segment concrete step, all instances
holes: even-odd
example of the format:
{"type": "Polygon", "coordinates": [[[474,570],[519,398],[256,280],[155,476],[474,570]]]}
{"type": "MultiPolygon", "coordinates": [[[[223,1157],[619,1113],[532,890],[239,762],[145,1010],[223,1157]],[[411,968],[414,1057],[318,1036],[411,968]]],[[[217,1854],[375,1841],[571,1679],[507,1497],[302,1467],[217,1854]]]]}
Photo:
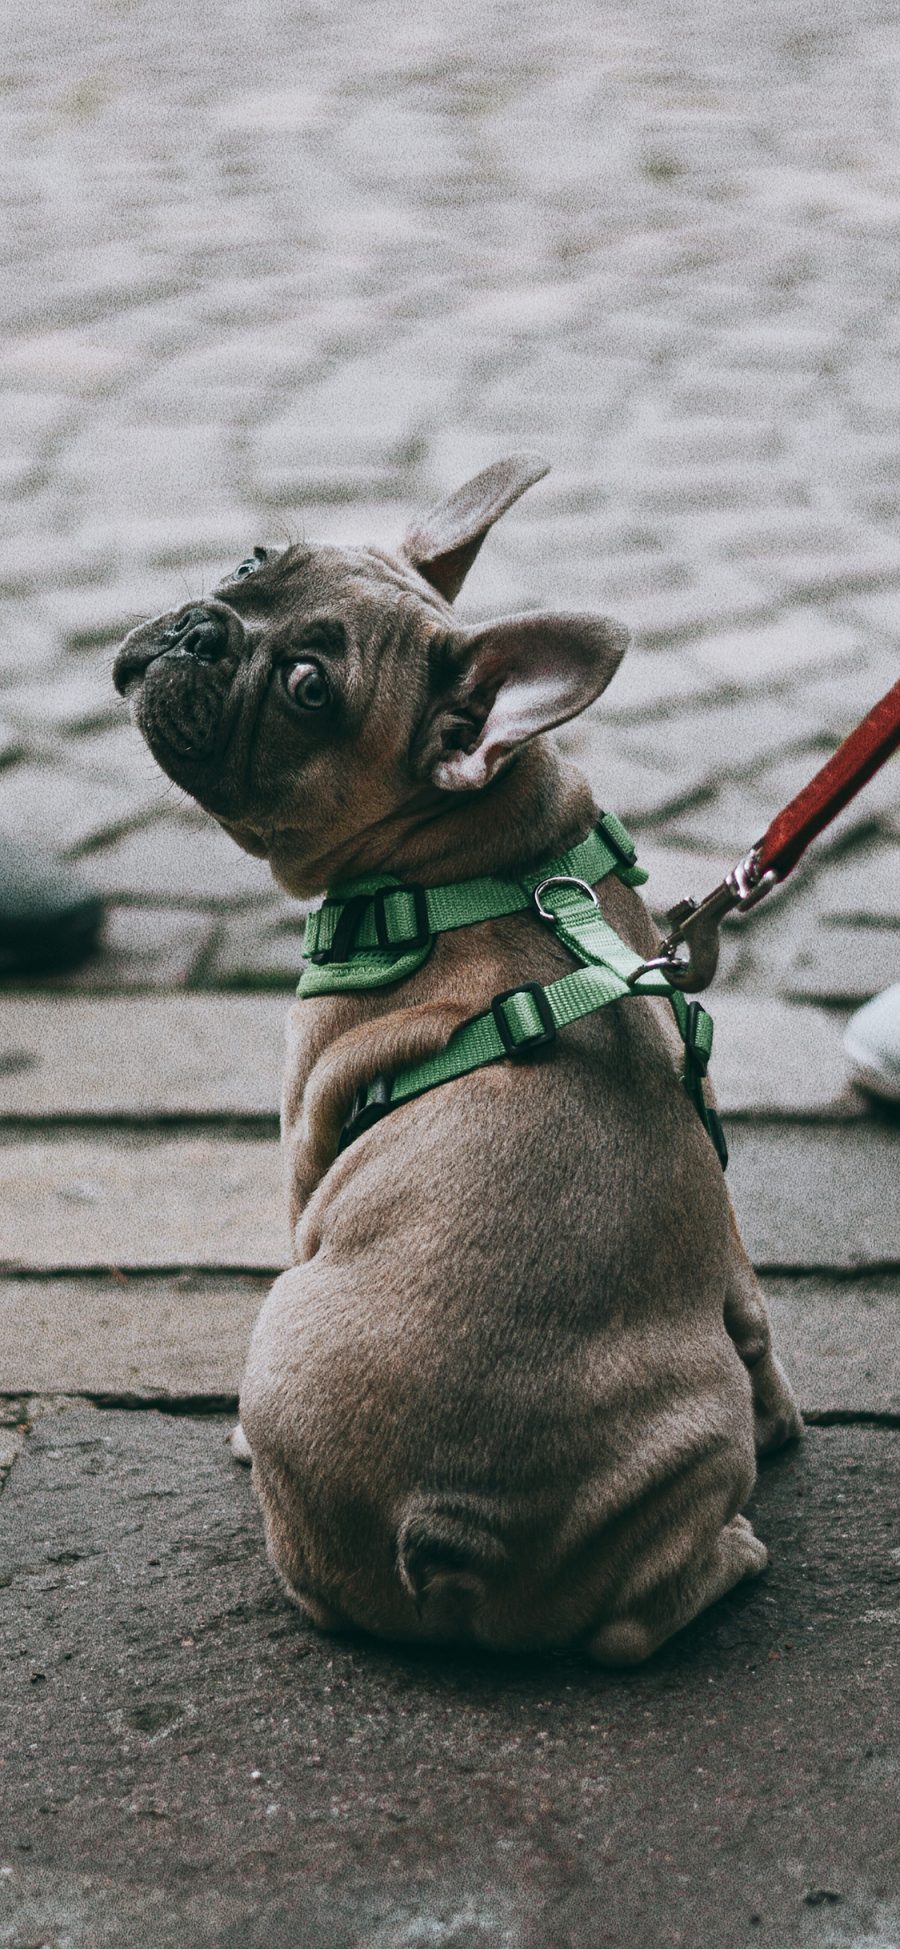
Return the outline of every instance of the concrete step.
{"type": "MultiPolygon", "coordinates": [[[[289,1254],[279,1152],[274,1137],[240,1139],[223,1135],[161,1135],[111,1130],[104,1134],[61,1133],[0,1142],[0,1265],[23,1270],[202,1267],[264,1271],[283,1266],[289,1254]]],[[[734,1123],[731,1127],[732,1160],[727,1179],[753,1262],[770,1270],[861,1269],[900,1265],[900,1126],[856,1123],[827,1125],[734,1123]]]]}
{"type": "Polygon", "coordinates": [[[0,1264],[25,1269],[187,1267],[198,1266],[270,1270],[284,1265],[290,1253],[278,1144],[273,1137],[243,1141],[225,1137],[160,1137],[112,1130],[98,1136],[60,1135],[0,1144],[0,1264]]]}
{"type": "MultiPolygon", "coordinates": [[[[28,1397],[68,1394],[115,1402],[227,1403],[236,1398],[251,1329],[270,1283],[266,1276],[190,1273],[169,1276],[106,1274],[41,1279],[27,1276],[0,1280],[0,1397],[22,1401],[28,1397]]],[[[766,1281],[777,1347],[793,1382],[804,1413],[820,1420],[848,1417],[900,1417],[900,1275],[832,1280],[821,1276],[766,1281]]]]}
{"type": "Polygon", "coordinates": [[[278,1113],[285,1025],[291,997],[168,994],[122,998],[13,997],[0,1003],[0,1117],[33,1121],[69,1118],[123,1118],[134,1120],[195,1115],[272,1117],[278,1113]]]}
{"type": "Polygon", "coordinates": [[[551,1658],[425,1655],[359,1638],[319,1637],[286,1601],[267,1563],[250,1479],[229,1460],[221,1419],[78,1409],[37,1421],[3,1495],[0,1746],[10,1757],[3,1824],[0,1936],[9,1943],[154,1944],[154,1949],[297,1949],[526,1948],[605,1949],[738,1949],[754,1940],[792,1949],[896,1943],[896,1641],[900,1586],[895,1518],[900,1432],[869,1428],[818,1428],[763,1471],[749,1513],[772,1555],[768,1572],[715,1605],[636,1673],[600,1673],[575,1654],[551,1658]]]}
{"type": "Polygon", "coordinates": [[[120,1272],[49,1278],[0,1278],[0,1396],[20,1400],[33,1395],[79,1395],[120,1402],[229,1401],[236,1397],[252,1326],[271,1283],[269,1276],[220,1274],[126,1275],[120,1272]]]}
{"type": "MultiPolygon", "coordinates": [[[[31,1121],[72,1118],[272,1117],[278,1109],[286,1017],[293,998],[288,991],[273,997],[212,994],[96,998],[20,997],[4,1000],[0,1012],[0,1118],[31,1121]]],[[[822,1009],[715,993],[709,998],[716,1028],[713,1074],[720,1105],[730,1114],[775,1114],[805,1118],[865,1115],[865,1102],[848,1087],[839,1019],[822,1009]]]]}

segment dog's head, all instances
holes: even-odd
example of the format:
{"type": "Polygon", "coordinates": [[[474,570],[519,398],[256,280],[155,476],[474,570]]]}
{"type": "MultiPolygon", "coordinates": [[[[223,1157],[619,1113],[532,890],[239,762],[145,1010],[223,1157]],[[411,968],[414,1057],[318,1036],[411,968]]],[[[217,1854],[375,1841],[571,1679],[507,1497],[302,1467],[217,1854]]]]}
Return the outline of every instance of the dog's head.
{"type": "Polygon", "coordinates": [[[354,859],[356,838],[410,819],[433,819],[452,797],[484,791],[533,737],[583,710],[607,685],[625,651],[626,633],[602,618],[581,614],[524,614],[479,627],[461,625],[451,606],[491,524],[548,469],[517,456],[490,467],[408,531],[396,555],[374,549],[298,544],[273,553],[260,547],[207,599],[166,613],[130,633],[116,656],[114,679],[159,764],[246,848],[271,862],[296,890],[320,891],[319,862],[354,859]]]}

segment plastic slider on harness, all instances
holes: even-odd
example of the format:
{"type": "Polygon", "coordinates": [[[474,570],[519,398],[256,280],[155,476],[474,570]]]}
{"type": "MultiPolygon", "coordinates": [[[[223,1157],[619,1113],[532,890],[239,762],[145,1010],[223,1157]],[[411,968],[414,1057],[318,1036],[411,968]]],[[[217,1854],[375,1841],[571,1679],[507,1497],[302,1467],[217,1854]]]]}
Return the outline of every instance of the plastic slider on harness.
{"type": "Polygon", "coordinates": [[[412,883],[400,885],[384,884],[371,892],[352,895],[344,901],[326,901],[320,911],[325,914],[334,906],[339,911],[331,946],[308,953],[307,959],[317,966],[348,962],[357,946],[358,935],[366,917],[370,912],[378,950],[413,951],[428,947],[431,937],[426,891],[421,884],[412,883]],[[405,923],[409,909],[404,904],[412,902],[412,928],[405,923]]]}
{"type": "Polygon", "coordinates": [[[708,1071],[711,1036],[703,1033],[704,1025],[709,1022],[709,1018],[698,1002],[693,1002],[688,1006],[684,1041],[686,1056],[696,1074],[701,1078],[705,1078],[708,1071]]]}
{"type": "Polygon", "coordinates": [[[380,888],[371,896],[377,944],[381,949],[414,950],[426,947],[431,937],[425,888],[417,882],[380,888]],[[404,900],[412,900],[414,923],[412,932],[397,932],[396,910],[389,923],[388,904],[404,900]]]}
{"type": "Polygon", "coordinates": [[[540,983],[525,983],[494,996],[489,1007],[506,1054],[513,1059],[522,1058],[550,1045],[556,1039],[556,1027],[550,1003],[540,983]],[[527,1031],[520,1035],[506,1008],[506,1004],[518,1001],[520,997],[528,997],[533,1005],[540,1025],[537,1030],[527,1031]]]}
{"type": "Polygon", "coordinates": [[[323,912],[333,905],[339,906],[340,910],[334,936],[330,946],[310,952],[306,957],[316,965],[326,965],[347,961],[352,955],[359,929],[370,900],[369,895],[358,895],[342,903],[323,902],[323,912]]]}
{"type": "Polygon", "coordinates": [[[348,1115],[342,1128],[338,1144],[338,1154],[389,1112],[391,1105],[391,1078],[379,1073],[369,1084],[361,1086],[355,1095],[348,1115]]]}
{"type": "Polygon", "coordinates": [[[602,812],[594,828],[603,838],[624,868],[628,869],[634,867],[637,861],[637,852],[625,827],[615,814],[602,812]]]}

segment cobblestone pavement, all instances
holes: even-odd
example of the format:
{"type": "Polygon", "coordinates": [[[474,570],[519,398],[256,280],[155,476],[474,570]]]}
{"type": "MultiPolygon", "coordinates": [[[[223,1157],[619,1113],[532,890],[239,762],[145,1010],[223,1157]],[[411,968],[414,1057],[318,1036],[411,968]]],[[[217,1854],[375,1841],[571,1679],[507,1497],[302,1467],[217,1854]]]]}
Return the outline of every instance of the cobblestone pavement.
{"type": "MultiPolygon", "coordinates": [[[[545,452],[555,471],[497,531],[470,582],[470,612],[558,601],[612,610],[630,623],[637,646],[596,718],[574,738],[608,800],[650,837],[656,901],[704,888],[896,675],[900,637],[900,181],[896,150],[900,9],[871,0],[828,2],[812,22],[793,0],[765,0],[745,15],[722,0],[539,7],[344,4],[93,5],[87,14],[49,0],[20,22],[0,103],[6,246],[0,374],[6,435],[0,573],[0,830],[25,826],[85,865],[112,901],[105,953],[74,979],[78,987],[284,984],[297,970],[296,912],[155,773],[109,688],[110,645],[133,620],[209,585],[256,541],[287,535],[396,539],[409,513],[502,452],[524,445],[545,452]]],[[[896,763],[819,850],[803,896],[736,935],[724,979],[793,996],[853,998],[898,969],[900,799],[896,763]]]]}
{"type": "Polygon", "coordinates": [[[716,989],[716,1081],[734,1155],[728,1182],[810,1430],[806,1442],[761,1475],[753,1517],[773,1551],[772,1575],[722,1603],[634,1678],[423,1662],[314,1637],[286,1608],[265,1566],[257,1511],[221,1443],[253,1316],[287,1249],[275,1128],[281,1024],[301,952],[298,909],[153,767],[110,685],[111,649],[133,621],[209,588],[254,545],[291,537],[396,541],[409,516],[489,461],[522,446],[544,453],[554,472],[499,524],[465,588],[468,616],[556,603],[619,614],[635,643],[602,705],[567,735],[605,801],[636,829],[656,908],[711,886],[897,675],[900,653],[900,0],[756,0],[628,0],[628,5],[324,1],[45,0],[16,19],[0,91],[2,498],[0,509],[0,832],[29,833],[79,868],[109,899],[103,950],[46,994],[0,993],[0,1594],[0,1641],[15,1677],[0,1689],[0,1949],[123,1949],[137,1942],[345,1949],[731,1948],[898,1949],[899,1889],[892,1865],[898,1552],[890,1470],[900,1424],[900,1126],[848,1087],[839,1034],[846,1009],[900,973],[900,763],[887,767],[770,903],[731,928],[716,989]]]}

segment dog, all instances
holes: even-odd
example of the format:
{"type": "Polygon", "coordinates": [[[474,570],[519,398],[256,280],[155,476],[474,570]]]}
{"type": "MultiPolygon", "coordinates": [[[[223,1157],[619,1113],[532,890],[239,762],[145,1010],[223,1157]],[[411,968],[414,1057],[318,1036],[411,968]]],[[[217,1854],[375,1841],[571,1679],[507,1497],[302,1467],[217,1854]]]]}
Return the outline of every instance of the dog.
{"type": "MultiPolygon", "coordinates": [[[[440,934],[422,965],[400,983],[298,1001],[291,1011],[282,1119],[293,1255],[263,1306],[250,1347],[240,1406],[272,1562],[301,1612],[323,1631],[357,1629],[388,1639],[520,1650],[579,1647],[604,1666],[636,1665],[742,1579],[762,1572],[768,1553],[741,1512],[755,1481],[755,1459],[800,1433],[802,1419],[772,1346],[765,1304],[739,1235],[717,1155],[678,1078],[683,1050],[665,999],[633,998],[573,1022],[542,1058],[494,1062],[413,1098],[339,1151],[340,1135],[360,1086],[441,1051],[457,1028],[517,983],[553,981],[572,967],[561,943],[524,911],[440,934]]],[[[627,644],[624,630],[591,613],[519,614],[478,627],[459,622],[452,605],[491,525],[548,470],[525,455],[490,466],[408,531],[397,552],[300,543],[254,554],[201,605],[184,605],[131,632],[117,654],[114,677],[158,763],[293,895],[307,899],[374,873],[435,887],[483,875],[516,876],[583,840],[599,814],[587,783],[546,734],[593,703],[612,679],[627,644]]],[[[658,951],[658,934],[639,895],[610,874],[595,889],[603,916],[642,958],[658,951]]]]}

